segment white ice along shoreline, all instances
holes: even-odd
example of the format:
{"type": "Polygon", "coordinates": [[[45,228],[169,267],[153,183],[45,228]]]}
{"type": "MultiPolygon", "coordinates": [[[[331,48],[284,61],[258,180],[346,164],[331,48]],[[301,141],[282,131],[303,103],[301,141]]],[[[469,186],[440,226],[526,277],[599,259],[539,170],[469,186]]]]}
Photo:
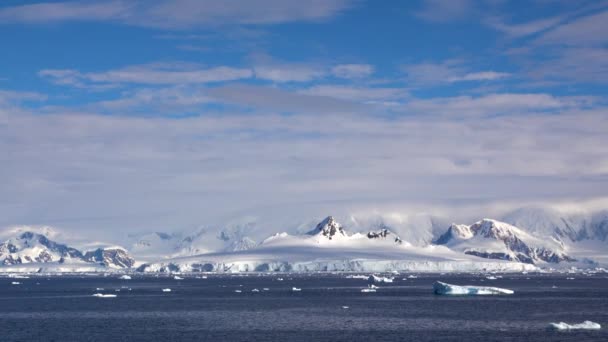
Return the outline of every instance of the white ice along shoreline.
{"type": "Polygon", "coordinates": [[[548,328],[554,330],[597,330],[601,329],[601,325],[597,323],[590,321],[584,321],[584,322],[576,324],[569,324],[564,322],[554,323],[550,323],[548,328]]]}
{"type": "Polygon", "coordinates": [[[438,281],[433,284],[433,289],[435,294],[442,295],[509,295],[514,293],[513,290],[495,287],[475,286],[467,285],[463,286],[450,284],[438,281]]]}
{"type": "Polygon", "coordinates": [[[222,230],[218,236],[210,236],[204,228],[193,235],[168,234],[160,232],[134,236],[124,241],[116,241],[111,245],[98,242],[84,244],[52,230],[25,226],[0,232],[0,273],[12,274],[25,273],[53,274],[64,273],[112,273],[120,275],[142,273],[196,273],[201,272],[224,273],[249,272],[355,272],[378,273],[392,272],[443,273],[532,272],[546,270],[601,269],[601,263],[592,261],[605,254],[606,240],[571,242],[562,239],[561,230],[556,233],[558,238],[544,234],[539,237],[534,229],[526,230],[508,223],[490,219],[484,219],[469,226],[453,224],[446,230],[444,222],[434,228],[401,227],[394,221],[357,222],[350,220],[348,226],[343,226],[330,215],[310,231],[308,223],[297,229],[268,236],[268,232],[249,238],[249,230],[222,230]],[[584,258],[578,258],[580,251],[587,251],[584,258]]]}

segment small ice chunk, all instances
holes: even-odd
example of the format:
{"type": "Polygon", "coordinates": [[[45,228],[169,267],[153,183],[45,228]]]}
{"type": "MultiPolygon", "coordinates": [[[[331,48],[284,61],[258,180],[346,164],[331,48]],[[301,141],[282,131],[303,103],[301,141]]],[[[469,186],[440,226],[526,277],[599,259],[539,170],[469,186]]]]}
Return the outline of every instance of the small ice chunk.
{"type": "Polygon", "coordinates": [[[121,275],[123,276],[119,277],[119,279],[124,280],[130,280],[132,279],[131,276],[127,275],[121,275]]]}
{"type": "Polygon", "coordinates": [[[486,279],[489,280],[495,280],[498,278],[494,276],[487,276],[486,279]]]}
{"type": "Polygon", "coordinates": [[[243,291],[239,290],[234,290],[235,293],[240,293],[243,291]]]}
{"type": "Polygon", "coordinates": [[[513,290],[495,287],[475,286],[468,285],[464,286],[454,285],[438,281],[433,284],[434,293],[440,295],[492,295],[513,294],[514,292],[513,290]]]}
{"type": "Polygon", "coordinates": [[[13,285],[19,285],[22,283],[14,281],[10,283],[13,285]]]}
{"type": "Polygon", "coordinates": [[[301,288],[293,287],[292,286],[292,291],[295,292],[300,292],[301,290],[301,288]]]}
{"type": "Polygon", "coordinates": [[[250,291],[252,292],[260,292],[260,290],[256,288],[255,288],[250,291]]]}
{"type": "Polygon", "coordinates": [[[169,288],[166,288],[162,289],[162,292],[169,292],[173,291],[169,288]]]}
{"type": "Polygon", "coordinates": [[[96,288],[96,291],[104,291],[104,288],[96,288]]]}
{"type": "Polygon", "coordinates": [[[394,279],[394,278],[383,277],[379,277],[374,275],[370,275],[368,278],[368,282],[371,284],[378,283],[392,283],[394,279]]]}
{"type": "Polygon", "coordinates": [[[413,279],[415,279],[419,277],[415,275],[414,275],[409,275],[408,278],[413,279]]]}
{"type": "Polygon", "coordinates": [[[281,278],[277,278],[277,281],[282,281],[285,279],[281,278]]]}
{"type": "Polygon", "coordinates": [[[342,306],[342,309],[349,309],[349,306],[342,306]]]}
{"type": "Polygon", "coordinates": [[[96,293],[92,295],[93,297],[104,298],[114,298],[118,296],[114,294],[108,294],[96,293]]]}
{"type": "Polygon", "coordinates": [[[596,330],[601,329],[601,325],[597,323],[590,321],[584,321],[584,322],[576,324],[568,324],[564,322],[554,323],[550,323],[549,325],[549,329],[558,330],[596,330]]]}
{"type": "Polygon", "coordinates": [[[365,288],[360,291],[363,293],[371,293],[376,292],[376,289],[374,288],[365,288]]]}
{"type": "Polygon", "coordinates": [[[263,291],[269,291],[269,288],[263,288],[263,291]]]}
{"type": "Polygon", "coordinates": [[[182,280],[185,279],[179,276],[174,276],[174,280],[182,280]]]}

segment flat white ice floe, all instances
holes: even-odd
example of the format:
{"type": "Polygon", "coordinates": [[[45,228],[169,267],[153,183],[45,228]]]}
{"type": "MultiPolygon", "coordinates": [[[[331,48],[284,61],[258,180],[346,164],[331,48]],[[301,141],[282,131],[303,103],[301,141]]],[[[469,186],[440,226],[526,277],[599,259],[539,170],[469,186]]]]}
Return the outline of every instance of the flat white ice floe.
{"type": "Polygon", "coordinates": [[[169,292],[173,291],[169,288],[166,288],[162,289],[162,292],[169,292]]]}
{"type": "Polygon", "coordinates": [[[125,280],[130,280],[132,279],[131,276],[127,275],[123,275],[118,279],[125,280]]]}
{"type": "Polygon", "coordinates": [[[292,291],[295,292],[300,292],[301,290],[301,288],[293,287],[292,286],[292,291]]]}
{"type": "Polygon", "coordinates": [[[376,289],[374,288],[365,288],[360,291],[363,293],[375,293],[376,291],[376,289]]]}
{"type": "Polygon", "coordinates": [[[182,280],[185,279],[179,276],[174,276],[174,280],[182,280]]]}
{"type": "Polygon", "coordinates": [[[96,293],[92,295],[93,297],[104,298],[114,298],[118,296],[114,294],[106,294],[96,293]]]}
{"type": "Polygon", "coordinates": [[[241,290],[234,290],[235,293],[240,293],[243,291],[241,290]]]}
{"type": "Polygon", "coordinates": [[[13,285],[19,285],[22,283],[14,281],[10,283],[13,285]]]}
{"type": "Polygon", "coordinates": [[[576,324],[568,324],[564,322],[554,323],[550,323],[549,326],[550,329],[559,330],[597,330],[601,329],[601,325],[597,323],[590,321],[584,321],[584,322],[576,324]]]}
{"type": "Polygon", "coordinates": [[[434,293],[440,295],[494,295],[513,294],[514,292],[513,290],[495,287],[475,286],[468,285],[464,286],[454,285],[438,281],[433,284],[434,293]]]}

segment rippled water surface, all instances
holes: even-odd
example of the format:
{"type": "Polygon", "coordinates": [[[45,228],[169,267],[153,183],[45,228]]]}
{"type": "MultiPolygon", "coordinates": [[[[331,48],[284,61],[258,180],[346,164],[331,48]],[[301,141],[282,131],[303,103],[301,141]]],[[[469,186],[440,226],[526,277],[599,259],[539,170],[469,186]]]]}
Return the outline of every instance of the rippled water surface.
{"type": "Polygon", "coordinates": [[[414,279],[405,279],[409,274],[397,275],[394,283],[381,285],[376,293],[360,293],[367,283],[365,279],[347,279],[345,275],[276,275],[270,276],[248,275],[208,275],[207,279],[188,277],[182,280],[135,276],[130,280],[121,280],[116,277],[32,277],[28,279],[0,278],[0,341],[290,341],[608,341],[608,275],[506,275],[496,280],[489,280],[482,276],[420,275],[414,279]],[[447,297],[432,295],[432,283],[436,280],[465,285],[499,286],[515,290],[515,295],[484,297],[447,297]],[[546,330],[550,322],[578,323],[589,320],[602,324],[602,330],[561,332],[546,330]],[[95,298],[91,294],[97,293],[116,294],[117,298],[95,298]],[[292,287],[302,288],[301,292],[293,292],[292,287]],[[162,292],[162,288],[171,288],[173,292],[162,292]],[[12,286],[13,280],[22,284],[12,286]]]}

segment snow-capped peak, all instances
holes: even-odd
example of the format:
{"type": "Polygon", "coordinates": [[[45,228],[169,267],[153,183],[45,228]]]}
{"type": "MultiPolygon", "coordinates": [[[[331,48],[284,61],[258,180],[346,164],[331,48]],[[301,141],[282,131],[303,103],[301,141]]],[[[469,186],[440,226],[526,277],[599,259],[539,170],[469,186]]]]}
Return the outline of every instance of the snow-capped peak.
{"type": "Polygon", "coordinates": [[[332,216],[328,216],[315,227],[309,234],[312,235],[319,235],[325,237],[330,240],[337,238],[344,237],[348,237],[341,224],[336,221],[332,216]]]}

